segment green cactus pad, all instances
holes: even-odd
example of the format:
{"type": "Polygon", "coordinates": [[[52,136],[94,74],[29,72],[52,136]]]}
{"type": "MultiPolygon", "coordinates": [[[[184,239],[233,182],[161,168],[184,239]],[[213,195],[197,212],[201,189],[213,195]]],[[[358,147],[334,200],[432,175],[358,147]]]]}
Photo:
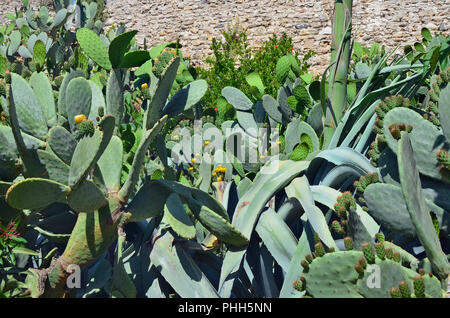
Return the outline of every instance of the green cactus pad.
{"type": "Polygon", "coordinates": [[[89,83],[85,78],[79,77],[71,80],[67,87],[66,92],[65,99],[66,97],[65,103],[68,119],[71,129],[73,132],[77,129],[77,125],[75,121],[75,116],[83,114],[87,117],[89,116],[91,104],[92,104],[92,94],[91,87],[89,83]]]}
{"type": "Polygon", "coordinates": [[[374,265],[369,265],[365,272],[363,277],[358,282],[358,289],[360,294],[367,298],[390,298],[390,289],[395,286],[397,286],[402,281],[409,281],[406,272],[414,272],[401,266],[400,264],[390,260],[381,260],[377,258],[374,265]],[[379,285],[376,284],[378,277],[379,279],[379,285]]]}
{"type": "Polygon", "coordinates": [[[105,196],[97,186],[91,181],[85,180],[75,189],[70,192],[67,197],[68,204],[74,211],[79,212],[93,212],[107,205],[108,202],[105,196]]]}
{"type": "Polygon", "coordinates": [[[43,73],[38,73],[34,72],[29,81],[29,83],[33,90],[35,94],[37,100],[42,110],[47,122],[47,125],[50,127],[56,124],[57,120],[56,115],[56,107],[52,87],[49,78],[43,73]]]}
{"type": "Polygon", "coordinates": [[[73,155],[70,166],[69,183],[70,187],[76,186],[83,179],[93,166],[106,148],[112,136],[114,129],[114,117],[110,116],[106,116],[99,125],[102,129],[101,132],[98,128],[93,135],[82,138],[78,143],[73,155]]]}
{"type": "Polygon", "coordinates": [[[265,88],[260,76],[259,75],[258,73],[254,72],[252,72],[246,76],[246,80],[249,85],[257,87],[258,90],[261,95],[265,94],[264,93],[265,88]]]}
{"type": "Polygon", "coordinates": [[[79,43],[84,52],[95,62],[104,69],[109,70],[113,67],[109,59],[109,55],[104,43],[96,33],[86,28],[82,28],[77,31],[76,36],[79,43]]]}
{"type": "Polygon", "coordinates": [[[101,172],[105,186],[110,190],[118,190],[120,186],[120,180],[122,169],[123,146],[122,142],[119,137],[113,136],[110,142],[102,155],[99,159],[97,163],[101,172]]]}
{"type": "Polygon", "coordinates": [[[30,178],[18,182],[9,189],[6,195],[6,202],[12,207],[18,209],[37,209],[46,207],[56,202],[63,200],[65,195],[70,191],[70,188],[57,182],[51,180],[38,178],[30,178]]]}
{"type": "Polygon", "coordinates": [[[218,214],[206,206],[200,206],[198,202],[190,201],[192,202],[188,202],[189,206],[193,211],[195,216],[202,224],[206,228],[213,234],[219,238],[220,240],[233,246],[239,247],[248,246],[249,240],[244,236],[232,225],[228,221],[218,214]]]}
{"type": "Polygon", "coordinates": [[[272,96],[268,95],[264,95],[263,98],[263,107],[271,119],[272,118],[275,122],[279,123],[283,123],[284,121],[283,114],[281,113],[279,105],[277,101],[272,96]]]}
{"type": "Polygon", "coordinates": [[[125,53],[120,65],[120,68],[130,68],[139,67],[141,66],[148,61],[151,61],[149,52],[144,50],[136,50],[129,52],[125,53]]]}
{"type": "Polygon", "coordinates": [[[33,61],[41,67],[44,65],[46,57],[46,49],[45,45],[41,40],[37,40],[33,48],[33,61]]]}
{"type": "Polygon", "coordinates": [[[131,215],[129,222],[136,222],[157,216],[158,214],[162,213],[166,201],[168,197],[172,191],[169,189],[155,182],[150,182],[141,187],[135,196],[126,209],[131,215]]]}
{"type": "Polygon", "coordinates": [[[168,114],[170,118],[182,113],[190,109],[202,99],[207,90],[208,86],[206,80],[198,80],[193,82],[192,82],[178,91],[163,108],[162,113],[163,115],[168,114]]]}
{"type": "Polygon", "coordinates": [[[388,145],[391,150],[397,153],[397,141],[392,136],[388,127],[393,123],[398,124],[403,123],[407,126],[412,125],[413,129],[410,135],[411,140],[414,151],[414,158],[420,173],[436,179],[443,179],[438,170],[439,165],[435,155],[438,150],[445,148],[445,138],[433,124],[423,118],[418,114],[412,110],[402,107],[397,107],[388,112],[384,120],[384,135],[388,145]]]}
{"type": "Polygon", "coordinates": [[[115,37],[111,42],[108,50],[109,58],[111,62],[112,68],[119,68],[124,55],[129,49],[131,41],[137,33],[137,31],[133,30],[121,34],[115,37]]]}
{"type": "Polygon", "coordinates": [[[439,99],[439,114],[441,126],[444,134],[448,142],[450,143],[450,84],[449,84],[441,91],[439,99]]]}
{"type": "Polygon", "coordinates": [[[309,147],[307,143],[302,143],[297,145],[290,156],[290,160],[296,161],[300,161],[305,160],[309,153],[309,147]]]}
{"type": "MultiPolygon", "coordinates": [[[[403,194],[400,187],[393,185],[380,183],[368,185],[364,193],[364,199],[369,209],[369,214],[378,222],[387,228],[392,231],[399,232],[408,237],[412,238],[416,237],[416,232],[408,212],[406,203],[403,197],[403,194]]],[[[437,213],[442,221],[443,211],[431,201],[424,199],[428,210],[437,213]]]]}
{"type": "Polygon", "coordinates": [[[253,103],[243,92],[236,88],[232,87],[226,87],[224,88],[223,88],[221,93],[223,97],[224,96],[228,103],[230,103],[235,109],[243,111],[247,111],[252,109],[253,107],[253,103]]]}
{"type": "Polygon", "coordinates": [[[40,162],[44,165],[50,179],[54,181],[58,182],[62,184],[67,184],[68,182],[69,171],[70,169],[68,165],[61,160],[55,155],[47,151],[39,150],[37,152],[40,162]]]}
{"type": "Polygon", "coordinates": [[[172,228],[177,234],[184,238],[189,239],[193,239],[196,235],[196,231],[195,227],[190,218],[186,212],[182,202],[179,197],[176,193],[172,193],[167,199],[166,203],[164,207],[164,217],[166,221],[172,228]]]}
{"type": "Polygon", "coordinates": [[[56,126],[49,130],[49,134],[48,143],[53,152],[64,162],[69,165],[72,159],[73,154],[77,145],[77,142],[73,136],[64,128],[60,126],[56,126]]]}
{"type": "Polygon", "coordinates": [[[301,108],[302,109],[307,109],[312,108],[312,102],[309,94],[307,89],[305,87],[301,85],[297,85],[296,87],[295,85],[293,92],[295,97],[298,101],[301,108]]]}
{"type": "Polygon", "coordinates": [[[295,96],[289,96],[287,100],[287,102],[289,106],[290,109],[295,112],[300,113],[300,111],[301,110],[297,109],[298,102],[295,96]]]}
{"type": "MultiPolygon", "coordinates": [[[[12,98],[14,102],[15,110],[20,128],[25,132],[30,134],[40,139],[44,140],[48,132],[47,123],[42,110],[32,89],[26,81],[19,74],[11,73],[12,81],[11,86],[12,98]]],[[[11,117],[14,112],[10,112],[11,117]]]]}
{"type": "Polygon", "coordinates": [[[150,103],[149,108],[146,113],[144,119],[144,128],[149,129],[157,122],[160,117],[161,119],[162,110],[166,103],[175,79],[178,68],[180,64],[180,57],[175,57],[172,62],[165,70],[161,78],[158,83],[156,88],[155,93],[150,103]]]}
{"type": "Polygon", "coordinates": [[[114,69],[110,73],[106,87],[106,103],[105,114],[112,114],[115,118],[116,122],[116,126],[120,125],[122,119],[124,108],[124,99],[122,71],[114,69]]]}
{"type": "Polygon", "coordinates": [[[427,208],[423,197],[419,173],[417,169],[410,137],[408,133],[402,132],[401,139],[398,145],[398,165],[402,191],[407,205],[411,220],[415,227],[417,235],[423,246],[432,265],[434,270],[437,272],[441,279],[446,279],[450,272],[450,265],[446,256],[442,250],[441,245],[434,228],[433,223],[427,208]]]}
{"type": "Polygon", "coordinates": [[[137,149],[130,172],[125,183],[121,189],[119,193],[119,197],[122,201],[126,202],[133,191],[139,178],[139,176],[145,157],[145,155],[152,141],[161,130],[167,120],[167,114],[157,122],[152,129],[146,131],[143,135],[140,143],[137,149]]]}
{"type": "Polygon", "coordinates": [[[20,46],[22,38],[21,33],[19,30],[13,30],[9,36],[10,43],[7,52],[7,54],[10,56],[14,55],[16,53],[20,46]]]}
{"type": "Polygon", "coordinates": [[[121,219],[119,218],[113,220],[111,213],[113,209],[107,206],[102,208],[99,210],[92,213],[79,213],[78,218],[62,257],[63,261],[67,264],[76,264],[82,267],[90,263],[104,253],[111,244],[117,237],[117,226],[121,219]]]}
{"type": "Polygon", "coordinates": [[[287,56],[282,56],[278,61],[276,65],[276,77],[279,84],[283,85],[291,70],[291,62],[289,57],[287,56]]]}
{"type": "Polygon", "coordinates": [[[347,251],[345,252],[337,252],[325,254],[323,257],[317,258],[310,264],[308,273],[303,273],[306,280],[306,290],[308,294],[316,298],[333,298],[337,297],[350,298],[363,298],[358,292],[357,287],[358,274],[353,267],[358,263],[358,259],[364,255],[358,251],[347,251]]]}
{"type": "Polygon", "coordinates": [[[67,87],[72,79],[79,77],[84,77],[84,72],[80,70],[76,70],[69,73],[66,73],[63,80],[59,91],[58,102],[58,113],[63,116],[67,116],[66,103],[65,105],[66,97],[66,93],[67,87]]]}

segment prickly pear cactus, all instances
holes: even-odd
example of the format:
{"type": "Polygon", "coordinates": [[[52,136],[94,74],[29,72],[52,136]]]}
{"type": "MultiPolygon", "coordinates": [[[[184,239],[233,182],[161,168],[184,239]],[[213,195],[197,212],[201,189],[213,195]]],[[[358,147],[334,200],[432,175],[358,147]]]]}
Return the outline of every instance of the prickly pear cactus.
{"type": "Polygon", "coordinates": [[[308,254],[301,263],[303,268],[303,276],[293,284],[300,291],[306,291],[306,296],[317,298],[406,298],[414,297],[419,298],[438,298],[445,297],[446,291],[442,290],[439,280],[431,274],[426,274],[423,269],[416,271],[407,266],[411,265],[403,261],[399,252],[400,248],[391,244],[387,245],[382,240],[374,245],[369,243],[363,244],[362,251],[352,250],[351,238],[347,238],[346,251],[332,251],[325,252],[322,243],[317,243],[313,255],[308,254]],[[399,293],[396,289],[404,290],[399,293]]]}

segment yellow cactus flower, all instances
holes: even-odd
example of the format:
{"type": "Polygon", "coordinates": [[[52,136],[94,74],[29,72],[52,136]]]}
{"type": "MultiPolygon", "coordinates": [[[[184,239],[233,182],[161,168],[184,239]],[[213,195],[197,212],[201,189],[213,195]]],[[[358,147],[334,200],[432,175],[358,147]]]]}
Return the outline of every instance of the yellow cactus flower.
{"type": "Polygon", "coordinates": [[[174,135],[173,137],[172,135],[172,140],[177,141],[179,140],[179,136],[178,135],[174,135]]]}
{"type": "Polygon", "coordinates": [[[215,172],[213,172],[212,175],[212,177],[216,177],[217,173],[215,172]]]}
{"type": "Polygon", "coordinates": [[[191,161],[194,165],[196,163],[196,159],[194,158],[192,158],[191,161]]]}
{"type": "Polygon", "coordinates": [[[199,157],[200,155],[201,154],[197,153],[196,152],[195,157],[199,157]]]}
{"type": "Polygon", "coordinates": [[[148,84],[146,83],[145,83],[141,85],[141,89],[144,90],[148,88],[148,84]]]}
{"type": "Polygon", "coordinates": [[[221,182],[222,180],[222,176],[220,176],[217,178],[217,182],[221,182]]]}
{"type": "Polygon", "coordinates": [[[190,167],[189,170],[189,171],[193,171],[194,169],[194,167],[190,167]]]}
{"type": "Polygon", "coordinates": [[[210,141],[205,141],[204,145],[207,146],[210,144],[210,141]]]}
{"type": "Polygon", "coordinates": [[[83,114],[81,114],[74,117],[74,119],[76,124],[78,124],[86,120],[86,116],[83,114]]]}
{"type": "Polygon", "coordinates": [[[1,116],[0,119],[1,121],[5,121],[7,119],[3,116],[1,116]]]}
{"type": "Polygon", "coordinates": [[[260,157],[261,160],[265,159],[265,157],[266,156],[262,155],[260,157]]]}

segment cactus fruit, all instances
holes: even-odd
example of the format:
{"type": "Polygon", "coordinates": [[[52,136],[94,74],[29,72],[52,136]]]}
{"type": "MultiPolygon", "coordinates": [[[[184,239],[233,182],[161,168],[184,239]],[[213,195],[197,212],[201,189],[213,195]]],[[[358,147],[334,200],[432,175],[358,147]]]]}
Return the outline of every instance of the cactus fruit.
{"type": "Polygon", "coordinates": [[[303,270],[308,270],[309,268],[309,262],[305,260],[302,260],[301,262],[301,266],[305,269],[303,270]]]}
{"type": "Polygon", "coordinates": [[[364,271],[365,272],[363,267],[359,264],[359,263],[355,265],[355,269],[357,273],[358,272],[360,275],[364,275],[364,271]]]}
{"type": "Polygon", "coordinates": [[[385,255],[387,259],[393,259],[393,249],[391,248],[386,248],[385,251],[385,255]]]}
{"type": "Polygon", "coordinates": [[[415,276],[413,281],[414,291],[414,295],[418,298],[424,298],[425,296],[425,285],[424,278],[420,275],[415,276]]]}
{"type": "Polygon", "coordinates": [[[344,241],[345,248],[347,251],[352,250],[354,249],[353,242],[352,238],[350,237],[346,237],[345,236],[344,241]]]}
{"type": "Polygon", "coordinates": [[[375,244],[375,248],[378,259],[379,257],[382,260],[384,260],[386,256],[385,248],[383,244],[384,243],[379,242],[375,244]]]}
{"type": "Polygon", "coordinates": [[[364,256],[369,264],[374,264],[375,262],[375,256],[372,245],[369,243],[365,243],[363,244],[362,245],[362,250],[364,254],[364,256]]]}
{"type": "Polygon", "coordinates": [[[401,293],[403,299],[404,298],[410,298],[411,296],[411,291],[409,285],[406,281],[403,281],[399,283],[398,287],[401,293]]]}
{"type": "Polygon", "coordinates": [[[85,120],[79,123],[78,123],[77,127],[79,132],[79,136],[82,137],[87,135],[91,136],[94,134],[95,130],[95,128],[93,122],[89,120],[85,120]]]}
{"type": "Polygon", "coordinates": [[[321,257],[325,255],[325,250],[324,246],[321,242],[314,244],[315,250],[315,254],[317,257],[321,257]]]}
{"type": "Polygon", "coordinates": [[[304,291],[304,287],[303,283],[299,280],[297,280],[293,282],[293,285],[294,289],[300,292],[304,291]]]}
{"type": "Polygon", "coordinates": [[[390,291],[390,294],[392,298],[402,298],[402,294],[399,289],[400,288],[392,287],[390,291]]]}
{"type": "Polygon", "coordinates": [[[393,254],[392,258],[395,262],[400,263],[401,261],[401,256],[399,252],[393,252],[393,254]]]}
{"type": "Polygon", "coordinates": [[[85,121],[86,120],[86,116],[83,114],[79,114],[81,115],[76,115],[74,118],[75,123],[78,124],[79,124],[85,121]]]}

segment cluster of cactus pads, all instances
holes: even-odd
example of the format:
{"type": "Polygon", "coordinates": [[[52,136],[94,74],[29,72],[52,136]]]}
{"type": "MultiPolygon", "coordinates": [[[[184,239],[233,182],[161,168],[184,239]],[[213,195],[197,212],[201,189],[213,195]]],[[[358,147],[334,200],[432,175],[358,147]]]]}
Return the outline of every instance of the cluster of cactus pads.
{"type": "Polygon", "coordinates": [[[413,263],[411,255],[389,242],[384,242],[380,235],[380,241],[376,243],[363,243],[360,250],[354,250],[351,237],[347,237],[345,241],[346,251],[335,251],[331,249],[326,251],[322,242],[316,243],[313,255],[308,254],[300,264],[304,267],[303,275],[299,280],[294,282],[294,287],[301,292],[306,291],[305,297],[332,298],[338,297],[351,298],[386,298],[390,297],[397,298],[423,298],[427,297],[438,298],[443,296],[440,281],[430,272],[426,272],[424,268],[417,268],[418,264],[413,263]]]}
{"type": "Polygon", "coordinates": [[[148,101],[149,105],[144,115],[144,130],[126,180],[121,186],[123,144],[117,133],[124,114],[123,90],[125,71],[120,65],[140,63],[140,57],[130,57],[129,44],[136,32],[132,31],[116,36],[107,49],[98,35],[85,27],[77,31],[77,38],[84,53],[105,70],[110,70],[106,86],[106,97],[94,80],[85,78],[85,73],[78,69],[65,74],[59,89],[57,104],[47,74],[35,72],[29,81],[12,72],[7,113],[11,127],[1,126],[2,180],[13,180],[21,173],[25,178],[17,182],[2,181],[2,198],[9,208],[4,214],[17,215],[22,211],[28,211],[30,219],[36,213],[45,215],[45,211],[54,208],[59,213],[69,210],[76,212],[76,221],[69,235],[45,232],[51,237],[68,242],[65,250],[59,257],[54,259],[48,268],[31,270],[27,278],[27,284],[32,296],[64,296],[66,279],[70,273],[67,268],[71,263],[83,267],[94,261],[107,250],[127,223],[141,221],[158,215],[164,211],[165,220],[180,237],[191,238],[195,233],[195,228],[185,209],[186,204],[194,218],[222,241],[233,246],[246,245],[249,241],[231,226],[228,214],[216,200],[208,194],[170,181],[152,181],[139,185],[139,191],[135,194],[147,151],[154,138],[161,132],[168,118],[188,110],[205,94],[205,81],[193,82],[188,89],[193,98],[183,99],[176,95],[166,104],[179,64],[179,57],[172,55],[161,68],[155,88],[148,101]]]}
{"type": "MultiPolygon", "coordinates": [[[[214,109],[202,109],[202,99],[209,88],[206,80],[194,78],[191,64],[183,58],[178,41],[165,43],[147,50],[136,45],[136,31],[126,31],[122,25],[103,34],[98,2],[55,0],[56,17],[50,18],[43,6],[37,13],[26,5],[26,11],[10,17],[14,25],[0,30],[0,120],[0,222],[8,223],[20,218],[20,230],[30,241],[26,247],[40,251],[28,251],[27,268],[13,279],[26,274],[21,286],[32,297],[246,297],[368,297],[421,298],[445,296],[450,266],[448,258],[450,209],[450,98],[448,44],[443,36],[433,40],[424,32],[431,54],[414,53],[410,65],[397,58],[387,67],[388,56],[376,46],[366,56],[360,47],[349,87],[340,83],[350,67],[344,63],[349,36],[334,44],[337,58],[326,88],[326,71],[321,81],[302,76],[298,60],[290,53],[279,59],[274,76],[282,86],[275,97],[268,95],[258,73],[246,74],[252,97],[233,87],[224,87],[214,109]],[[83,270],[83,287],[76,291],[66,286],[74,265],[83,270]],[[266,147],[259,147],[260,130],[267,133],[266,147]],[[237,140],[242,153],[237,153],[229,140],[237,140]],[[257,162],[247,160],[255,149],[257,162]],[[215,138],[227,134],[222,144],[215,138]]],[[[0,296],[7,292],[0,271],[0,296]]]]}

